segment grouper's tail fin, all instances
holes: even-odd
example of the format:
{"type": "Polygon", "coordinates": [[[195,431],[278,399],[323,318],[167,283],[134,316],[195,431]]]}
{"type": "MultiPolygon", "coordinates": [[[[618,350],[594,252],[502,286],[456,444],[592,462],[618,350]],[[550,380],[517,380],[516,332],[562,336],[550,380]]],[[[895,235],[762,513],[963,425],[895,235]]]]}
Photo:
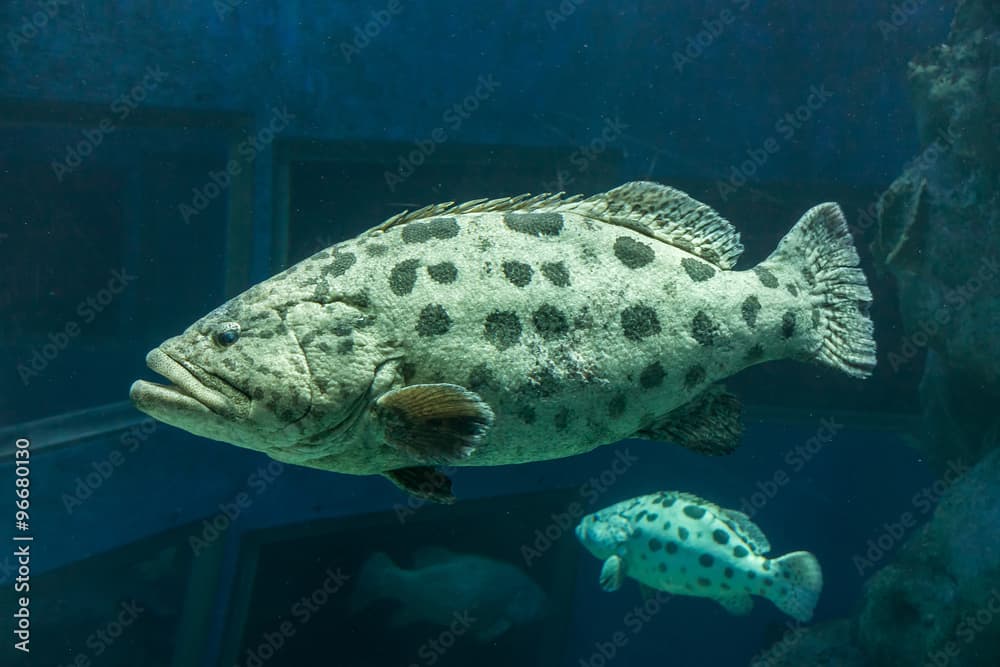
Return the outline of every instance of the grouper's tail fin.
{"type": "Polygon", "coordinates": [[[362,566],[352,593],[351,605],[354,612],[361,611],[378,600],[397,597],[396,592],[396,582],[398,578],[399,568],[386,553],[378,552],[369,557],[362,566]]]}
{"type": "Polygon", "coordinates": [[[811,208],[782,239],[777,248],[759,268],[772,268],[785,274],[791,269],[797,273],[808,287],[821,343],[814,353],[817,360],[856,377],[868,377],[876,365],[875,342],[873,336],[873,324],[868,313],[872,297],[845,219],[840,207],[834,203],[824,203],[811,208]]]}
{"type": "Polygon", "coordinates": [[[803,550],[787,554],[772,561],[776,572],[773,600],[780,610],[802,623],[810,620],[819,597],[823,584],[821,568],[814,555],[803,550]]]}

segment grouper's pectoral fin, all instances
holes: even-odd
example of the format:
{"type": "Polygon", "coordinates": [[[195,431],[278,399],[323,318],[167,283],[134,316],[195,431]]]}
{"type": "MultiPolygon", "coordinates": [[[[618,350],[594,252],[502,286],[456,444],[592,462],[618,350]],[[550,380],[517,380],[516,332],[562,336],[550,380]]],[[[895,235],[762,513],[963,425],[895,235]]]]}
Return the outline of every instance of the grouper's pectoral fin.
{"type": "Polygon", "coordinates": [[[419,384],[388,391],[375,401],[374,410],[383,427],[386,444],[397,448],[421,463],[432,464],[447,464],[469,457],[493,423],[494,415],[490,407],[475,393],[453,384],[419,384]]]}
{"type": "Polygon", "coordinates": [[[625,577],[625,563],[621,557],[617,555],[613,555],[604,562],[600,575],[599,582],[602,589],[606,591],[611,592],[619,589],[624,581],[625,577]]]}
{"type": "Polygon", "coordinates": [[[743,428],[741,420],[741,406],[738,399],[718,384],[707,389],[688,403],[677,408],[636,433],[636,437],[673,442],[698,452],[710,455],[722,455],[732,453],[738,445],[743,428]]]}
{"type": "Polygon", "coordinates": [[[455,498],[451,491],[452,483],[449,477],[435,468],[428,466],[419,466],[398,469],[381,473],[402,490],[414,496],[438,503],[451,504],[455,502],[455,498]]]}

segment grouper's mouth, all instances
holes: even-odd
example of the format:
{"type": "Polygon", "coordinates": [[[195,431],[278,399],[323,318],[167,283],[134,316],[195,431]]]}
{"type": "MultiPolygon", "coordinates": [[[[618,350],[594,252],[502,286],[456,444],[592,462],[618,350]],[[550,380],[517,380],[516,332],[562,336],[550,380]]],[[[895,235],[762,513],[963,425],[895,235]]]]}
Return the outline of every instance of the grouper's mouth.
{"type": "Polygon", "coordinates": [[[186,418],[215,416],[233,420],[243,419],[249,414],[250,400],[248,396],[220,378],[187,361],[176,359],[159,348],[155,348],[147,354],[146,361],[148,367],[168,380],[172,384],[162,384],[141,380],[134,382],[130,390],[130,398],[138,409],[156,418],[169,423],[186,418]]]}

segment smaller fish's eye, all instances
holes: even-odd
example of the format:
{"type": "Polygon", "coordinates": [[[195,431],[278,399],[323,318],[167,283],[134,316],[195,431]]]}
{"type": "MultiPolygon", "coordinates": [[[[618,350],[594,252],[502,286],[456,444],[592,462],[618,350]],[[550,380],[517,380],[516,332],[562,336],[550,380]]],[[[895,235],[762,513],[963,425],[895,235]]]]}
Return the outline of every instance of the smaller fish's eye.
{"type": "Polygon", "coordinates": [[[229,322],[224,324],[213,336],[214,342],[221,347],[227,347],[232,345],[238,341],[240,336],[240,325],[235,322],[229,322]]]}

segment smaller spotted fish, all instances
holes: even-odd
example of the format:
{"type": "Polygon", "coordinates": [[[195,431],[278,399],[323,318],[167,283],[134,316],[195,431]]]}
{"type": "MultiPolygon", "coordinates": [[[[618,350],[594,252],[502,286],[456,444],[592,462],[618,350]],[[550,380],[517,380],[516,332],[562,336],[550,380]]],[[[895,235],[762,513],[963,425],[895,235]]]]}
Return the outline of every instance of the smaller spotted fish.
{"type": "Polygon", "coordinates": [[[584,517],[576,529],[577,537],[594,556],[604,561],[599,584],[607,591],[617,590],[627,576],[635,579],[644,587],[675,594],[712,598],[733,614],[745,614],[751,611],[753,594],[768,598],[783,612],[802,622],[810,620],[822,587],[822,575],[818,561],[810,552],[796,551],[774,559],[765,557],[771,548],[764,534],[745,514],[718,506],[691,493],[666,491],[624,501],[584,517]]]}

